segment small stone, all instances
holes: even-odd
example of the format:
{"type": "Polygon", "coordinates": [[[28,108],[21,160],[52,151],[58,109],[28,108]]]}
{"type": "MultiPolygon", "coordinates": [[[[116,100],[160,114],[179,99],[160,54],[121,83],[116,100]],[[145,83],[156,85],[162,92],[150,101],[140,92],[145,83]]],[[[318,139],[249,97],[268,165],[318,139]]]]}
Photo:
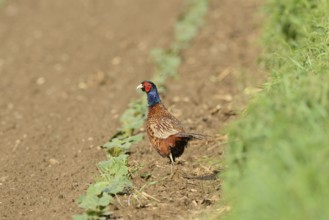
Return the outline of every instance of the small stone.
{"type": "Polygon", "coordinates": [[[8,176],[4,176],[0,178],[1,183],[2,182],[5,182],[8,178],[8,176]]]}
{"type": "Polygon", "coordinates": [[[10,102],[7,106],[8,109],[10,110],[14,108],[14,105],[11,103],[10,102]]]}
{"type": "Polygon", "coordinates": [[[218,77],[217,76],[218,81],[221,81],[225,78],[230,74],[233,72],[228,68],[225,69],[220,73],[218,77]]]}
{"type": "Polygon", "coordinates": [[[247,87],[244,89],[244,93],[247,95],[253,95],[263,90],[259,89],[261,88],[251,87],[247,87]]]}
{"type": "Polygon", "coordinates": [[[191,202],[192,206],[197,207],[198,205],[196,201],[194,200],[191,202]]]}
{"type": "Polygon", "coordinates": [[[121,63],[121,58],[117,56],[118,57],[114,57],[111,61],[112,65],[117,65],[121,63]]]}
{"type": "Polygon", "coordinates": [[[218,94],[213,97],[216,99],[223,100],[224,101],[231,102],[233,98],[232,95],[228,94],[224,95],[226,94],[222,95],[218,94]]]}
{"type": "Polygon", "coordinates": [[[49,163],[52,165],[59,164],[59,161],[56,159],[55,158],[51,158],[50,160],[49,158],[49,163]]]}
{"type": "Polygon", "coordinates": [[[146,50],[147,49],[147,45],[143,42],[140,42],[138,45],[138,49],[142,51],[146,50]]]}
{"type": "Polygon", "coordinates": [[[181,100],[180,97],[176,96],[173,98],[173,102],[179,102],[181,100]]]}
{"type": "Polygon", "coordinates": [[[6,15],[12,17],[10,16],[14,16],[17,15],[18,11],[19,11],[17,6],[13,4],[9,5],[5,10],[5,13],[6,15]]]}
{"type": "Polygon", "coordinates": [[[213,115],[215,115],[217,113],[221,110],[221,106],[219,105],[216,106],[216,107],[210,110],[210,114],[213,115]]]}
{"type": "Polygon", "coordinates": [[[190,98],[188,97],[184,97],[183,100],[185,102],[190,102],[190,98]]]}
{"type": "Polygon", "coordinates": [[[84,82],[80,82],[78,85],[79,88],[82,89],[87,89],[88,87],[88,85],[84,82]]]}

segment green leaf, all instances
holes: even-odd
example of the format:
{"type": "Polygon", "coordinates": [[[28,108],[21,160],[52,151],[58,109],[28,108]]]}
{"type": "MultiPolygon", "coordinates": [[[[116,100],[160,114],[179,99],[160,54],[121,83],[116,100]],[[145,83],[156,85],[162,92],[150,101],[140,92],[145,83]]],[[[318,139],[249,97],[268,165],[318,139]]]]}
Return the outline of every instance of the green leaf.
{"type": "Polygon", "coordinates": [[[123,153],[125,151],[120,147],[112,147],[108,150],[108,154],[109,154],[114,157],[116,157],[123,153]]]}
{"type": "Polygon", "coordinates": [[[124,112],[120,118],[120,121],[122,125],[122,129],[121,130],[128,135],[131,135],[134,130],[138,129],[143,125],[146,115],[146,99],[140,99],[130,104],[130,107],[124,112]]]}
{"type": "Polygon", "coordinates": [[[82,203],[86,196],[87,195],[81,195],[74,201],[78,204],[82,203]]]}
{"type": "Polygon", "coordinates": [[[110,141],[101,146],[107,148],[110,155],[114,157],[116,157],[120,155],[120,154],[129,150],[133,143],[137,142],[143,139],[144,134],[138,134],[133,136],[121,138],[120,136],[116,138],[114,138],[110,141]]]}
{"type": "Polygon", "coordinates": [[[108,206],[111,202],[113,199],[113,197],[106,193],[103,193],[101,197],[98,202],[98,205],[101,206],[108,206]]]}
{"type": "Polygon", "coordinates": [[[79,207],[83,208],[87,210],[96,210],[98,205],[98,202],[99,198],[95,195],[88,195],[86,196],[85,196],[79,205],[79,207]]]}
{"type": "Polygon", "coordinates": [[[128,141],[133,143],[138,142],[142,140],[143,140],[144,135],[142,134],[139,134],[132,136],[128,138],[128,141]]]}
{"type": "Polygon", "coordinates": [[[105,189],[108,184],[109,183],[104,181],[102,182],[98,182],[94,184],[89,186],[87,190],[87,195],[94,195],[96,196],[101,194],[104,189],[105,189]]]}
{"type": "Polygon", "coordinates": [[[116,194],[122,192],[123,192],[126,187],[132,187],[132,184],[129,178],[124,176],[119,176],[117,177],[111,181],[107,188],[106,188],[105,192],[112,194],[116,194]]]}
{"type": "Polygon", "coordinates": [[[128,171],[127,160],[128,155],[122,154],[117,157],[109,157],[109,160],[98,163],[97,165],[103,176],[104,177],[109,181],[115,176],[121,176],[128,175],[128,171]]]}

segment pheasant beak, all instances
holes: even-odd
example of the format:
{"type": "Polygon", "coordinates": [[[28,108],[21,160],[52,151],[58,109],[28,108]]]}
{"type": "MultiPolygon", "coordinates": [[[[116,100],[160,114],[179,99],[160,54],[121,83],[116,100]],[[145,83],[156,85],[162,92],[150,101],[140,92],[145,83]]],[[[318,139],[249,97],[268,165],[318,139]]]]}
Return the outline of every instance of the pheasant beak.
{"type": "Polygon", "coordinates": [[[139,89],[143,89],[144,88],[143,84],[139,84],[136,88],[136,90],[139,89]]]}

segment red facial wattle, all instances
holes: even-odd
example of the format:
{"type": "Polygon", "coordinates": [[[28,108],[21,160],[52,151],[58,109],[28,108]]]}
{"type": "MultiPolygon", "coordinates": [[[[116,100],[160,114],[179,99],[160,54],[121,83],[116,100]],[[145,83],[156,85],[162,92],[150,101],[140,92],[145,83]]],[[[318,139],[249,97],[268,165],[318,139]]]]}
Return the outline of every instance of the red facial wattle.
{"type": "Polygon", "coordinates": [[[145,83],[143,84],[145,92],[147,92],[147,93],[151,90],[152,86],[153,85],[147,82],[143,82],[145,83]]]}

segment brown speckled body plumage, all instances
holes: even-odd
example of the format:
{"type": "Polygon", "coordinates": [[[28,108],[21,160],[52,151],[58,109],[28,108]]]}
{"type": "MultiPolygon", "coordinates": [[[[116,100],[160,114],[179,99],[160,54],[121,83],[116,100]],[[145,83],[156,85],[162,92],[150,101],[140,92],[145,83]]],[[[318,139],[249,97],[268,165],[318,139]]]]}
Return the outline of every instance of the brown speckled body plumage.
{"type": "Polygon", "coordinates": [[[172,153],[173,159],[182,155],[187,144],[190,138],[186,137],[180,137],[176,135],[180,134],[184,134],[184,130],[179,120],[169,113],[165,107],[161,102],[149,108],[148,116],[146,122],[146,130],[150,141],[152,146],[156,149],[159,154],[164,157],[169,157],[170,153],[172,153]]]}
{"type": "Polygon", "coordinates": [[[173,163],[177,157],[181,156],[187,146],[189,141],[195,139],[201,139],[205,136],[198,134],[190,133],[186,133],[180,121],[173,116],[166,108],[161,102],[155,84],[149,81],[144,81],[136,88],[140,88],[147,93],[147,97],[149,108],[146,123],[146,129],[150,143],[157,151],[161,156],[170,158],[171,162],[173,163]]]}

